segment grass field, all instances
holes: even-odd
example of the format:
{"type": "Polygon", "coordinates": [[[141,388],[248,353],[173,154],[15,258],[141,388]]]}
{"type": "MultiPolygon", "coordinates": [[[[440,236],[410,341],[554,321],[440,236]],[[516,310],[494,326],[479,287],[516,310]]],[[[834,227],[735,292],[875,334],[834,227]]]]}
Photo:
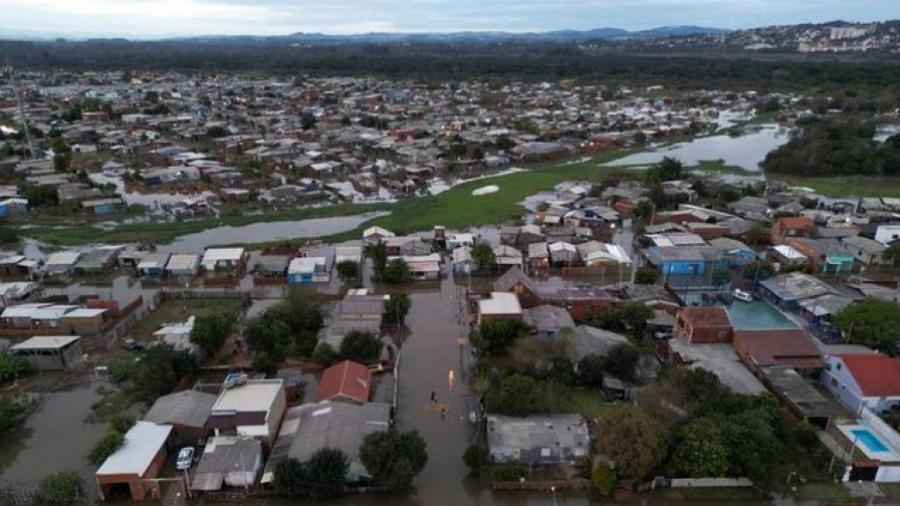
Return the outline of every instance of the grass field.
{"type": "Polygon", "coordinates": [[[166,323],[177,322],[182,322],[192,315],[197,317],[217,313],[226,313],[233,314],[238,312],[241,302],[237,299],[168,299],[162,302],[156,309],[140,322],[133,332],[134,338],[138,340],[149,340],[153,333],[166,323]]]}
{"type": "Polygon", "coordinates": [[[263,221],[285,221],[348,215],[381,210],[391,210],[391,215],[371,220],[356,230],[322,238],[331,241],[359,238],[363,229],[373,225],[378,225],[399,233],[427,230],[439,224],[455,230],[473,226],[504,223],[524,214],[526,210],[519,204],[527,197],[567,180],[585,180],[595,182],[612,175],[629,173],[627,168],[602,166],[607,162],[630,153],[620,150],[597,156],[579,163],[548,163],[529,166],[528,171],[481,179],[462,184],[436,196],[416,197],[402,200],[394,204],[353,204],[316,208],[306,208],[259,215],[237,215],[214,219],[195,220],[176,223],[148,223],[126,224],[105,228],[90,225],[60,226],[42,226],[23,229],[21,234],[43,241],[61,245],[76,245],[100,241],[109,242],[139,242],[162,244],[170,242],[179,236],[197,232],[221,225],[240,226],[263,221]],[[473,189],[492,184],[499,185],[499,192],[477,197],[470,195],[473,189]]]}
{"type": "Polygon", "coordinates": [[[571,393],[570,404],[569,409],[580,414],[589,420],[593,420],[599,417],[606,408],[611,405],[603,399],[603,394],[597,389],[591,390],[583,388],[576,388],[571,393]]]}
{"type": "Polygon", "coordinates": [[[813,177],[802,177],[780,175],[768,176],[775,181],[782,181],[793,186],[799,186],[808,187],[828,197],[844,197],[848,196],[865,197],[885,197],[900,198],[900,177],[859,176],[813,177]]]}

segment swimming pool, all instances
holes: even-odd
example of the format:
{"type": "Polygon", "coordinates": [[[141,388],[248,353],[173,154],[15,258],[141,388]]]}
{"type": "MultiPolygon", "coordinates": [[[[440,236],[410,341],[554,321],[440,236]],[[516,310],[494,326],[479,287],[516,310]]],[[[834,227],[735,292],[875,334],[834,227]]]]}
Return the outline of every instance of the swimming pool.
{"type": "Polygon", "coordinates": [[[871,452],[877,452],[881,453],[890,451],[890,449],[884,444],[873,434],[869,430],[860,428],[861,429],[851,429],[850,433],[855,437],[857,442],[862,444],[865,448],[871,452]]]}
{"type": "Polygon", "coordinates": [[[751,302],[744,302],[736,299],[728,308],[728,312],[733,326],[735,330],[760,330],[794,328],[798,326],[779,310],[765,301],[756,299],[751,302]]]}

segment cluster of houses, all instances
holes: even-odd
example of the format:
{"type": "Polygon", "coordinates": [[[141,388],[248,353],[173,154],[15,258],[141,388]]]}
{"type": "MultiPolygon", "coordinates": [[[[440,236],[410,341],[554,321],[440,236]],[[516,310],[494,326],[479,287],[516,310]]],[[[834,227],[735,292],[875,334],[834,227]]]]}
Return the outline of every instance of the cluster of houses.
{"type": "Polygon", "coordinates": [[[375,395],[376,384],[380,381],[367,366],[350,361],[343,361],[326,368],[315,381],[304,377],[299,381],[292,380],[298,373],[282,370],[276,378],[250,378],[241,374],[229,375],[221,386],[210,391],[208,384],[159,397],[143,417],[125,435],[123,445],[102,463],[95,473],[100,499],[159,500],[162,496],[160,474],[171,453],[185,446],[201,448],[187,486],[192,495],[212,494],[221,491],[271,485],[279,461],[290,458],[306,461],[320,448],[338,448],[348,456],[350,466],[346,478],[348,485],[365,483],[371,476],[359,459],[359,450],[366,435],[389,429],[393,422],[393,400],[375,395]]]}
{"type": "MultiPolygon", "coordinates": [[[[221,204],[284,206],[314,204],[333,200],[389,200],[411,193],[426,193],[446,183],[445,179],[502,170],[517,162],[595,152],[617,145],[663,137],[718,125],[721,110],[751,110],[757,96],[718,92],[668,93],[656,88],[650,93],[569,83],[510,83],[497,90],[478,80],[434,88],[409,82],[356,78],[327,78],[288,82],[232,76],[195,79],[168,73],[123,77],[118,71],[87,76],[25,73],[20,82],[29,126],[48,135],[52,132],[70,147],[77,166],[87,177],[54,166],[52,147],[38,144],[39,159],[6,158],[0,164],[13,167],[17,183],[53,191],[59,203],[92,219],[109,219],[135,203],[144,207],[144,213],[151,219],[184,219],[212,213],[221,204]],[[701,101],[712,104],[706,107],[694,106],[701,101]]],[[[28,202],[13,184],[0,194],[0,215],[27,212],[28,202]]],[[[11,88],[0,89],[0,110],[16,111],[11,88]]],[[[13,148],[27,149],[23,141],[7,140],[13,148]]]]}

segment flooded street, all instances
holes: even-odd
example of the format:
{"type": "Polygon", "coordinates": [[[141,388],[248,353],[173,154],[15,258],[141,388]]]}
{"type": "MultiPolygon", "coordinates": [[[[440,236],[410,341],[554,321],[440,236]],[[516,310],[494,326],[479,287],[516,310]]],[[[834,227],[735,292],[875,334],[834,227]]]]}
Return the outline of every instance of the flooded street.
{"type": "Polygon", "coordinates": [[[27,419],[26,426],[30,432],[18,444],[8,445],[4,443],[0,449],[0,486],[7,486],[23,490],[31,489],[46,476],[57,472],[76,471],[85,482],[87,492],[91,498],[95,497],[94,468],[86,458],[90,450],[102,437],[107,425],[103,423],[94,424],[85,422],[91,411],[91,406],[102,398],[96,384],[88,382],[50,393],[42,394],[41,406],[27,419]]]}
{"type": "Polygon", "coordinates": [[[665,157],[672,157],[689,166],[696,165],[703,161],[723,160],[725,165],[736,166],[749,171],[759,171],[759,165],[768,153],[789,141],[789,131],[775,124],[758,125],[737,137],[726,135],[714,135],[641,152],[614,160],[606,165],[615,166],[654,164],[659,162],[665,157]]]}
{"type": "Polygon", "coordinates": [[[219,246],[238,243],[247,244],[324,236],[349,231],[372,219],[387,215],[389,212],[372,212],[357,215],[310,219],[294,221],[260,222],[238,227],[222,226],[205,230],[197,233],[180,236],[171,243],[159,246],[158,250],[162,252],[196,252],[212,246],[219,246]]]}

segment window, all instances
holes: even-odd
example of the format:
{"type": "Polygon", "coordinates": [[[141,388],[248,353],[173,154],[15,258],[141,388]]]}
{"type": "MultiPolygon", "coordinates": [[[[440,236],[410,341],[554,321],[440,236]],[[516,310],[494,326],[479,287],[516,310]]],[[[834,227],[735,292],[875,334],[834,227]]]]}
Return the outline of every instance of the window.
{"type": "Polygon", "coordinates": [[[835,378],[831,378],[831,384],[833,387],[837,387],[837,380],[835,378]]]}

